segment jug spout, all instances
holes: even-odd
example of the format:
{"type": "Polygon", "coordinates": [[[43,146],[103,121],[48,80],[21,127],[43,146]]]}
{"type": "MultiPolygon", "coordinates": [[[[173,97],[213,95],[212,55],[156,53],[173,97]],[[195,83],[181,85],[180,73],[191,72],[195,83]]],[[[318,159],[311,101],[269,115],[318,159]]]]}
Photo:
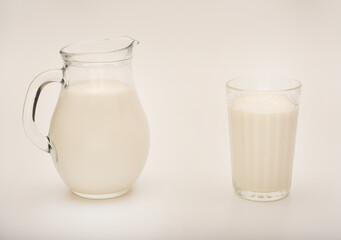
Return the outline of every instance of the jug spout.
{"type": "Polygon", "coordinates": [[[134,39],[132,39],[133,41],[133,46],[135,46],[139,44],[139,41],[134,39]]]}
{"type": "Polygon", "coordinates": [[[59,51],[64,61],[68,64],[75,62],[76,63],[103,63],[123,61],[128,60],[132,58],[132,51],[133,47],[140,43],[136,40],[128,36],[123,36],[121,37],[111,38],[92,41],[81,42],[76,44],[73,44],[66,46],[59,51]]]}

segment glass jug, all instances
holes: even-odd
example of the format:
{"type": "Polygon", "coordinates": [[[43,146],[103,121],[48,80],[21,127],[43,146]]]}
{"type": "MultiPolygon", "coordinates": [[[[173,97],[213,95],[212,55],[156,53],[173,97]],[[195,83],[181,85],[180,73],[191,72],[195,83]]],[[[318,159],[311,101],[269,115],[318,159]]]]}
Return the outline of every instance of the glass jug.
{"type": "Polygon", "coordinates": [[[149,143],[149,131],[147,121],[133,84],[131,63],[133,47],[139,42],[129,37],[118,37],[118,38],[84,42],[67,46],[61,49],[60,53],[64,62],[63,68],[44,72],[37,76],[32,82],[28,89],[23,112],[23,123],[26,134],[33,144],[42,150],[50,153],[57,170],[64,181],[76,195],[92,199],[102,199],[120,196],[128,191],[141,173],[148,155],[149,143]],[[42,136],[35,124],[35,118],[36,108],[40,93],[47,84],[55,82],[61,83],[61,89],[58,101],[51,122],[48,136],[42,136]]]}

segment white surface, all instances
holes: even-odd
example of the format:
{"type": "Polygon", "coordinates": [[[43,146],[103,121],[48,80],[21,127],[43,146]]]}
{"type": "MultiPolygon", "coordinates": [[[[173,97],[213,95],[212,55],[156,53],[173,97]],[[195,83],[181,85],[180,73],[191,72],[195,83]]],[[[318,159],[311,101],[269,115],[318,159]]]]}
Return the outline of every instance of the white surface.
{"type": "MultiPolygon", "coordinates": [[[[304,239],[336,239],[341,237],[340,186],[341,89],[340,72],[341,46],[341,1],[131,1],[0,1],[0,60],[2,85],[0,89],[1,124],[0,179],[0,239],[9,239],[304,239]],[[25,136],[21,123],[22,105],[29,82],[41,71],[63,66],[58,52],[61,47],[74,42],[115,36],[130,35],[141,41],[135,52],[134,67],[135,83],[151,126],[151,148],[147,165],[132,191],[123,197],[111,200],[95,201],[78,198],[70,193],[58,175],[49,156],[35,148],[25,136]],[[303,90],[298,126],[292,190],[288,198],[273,203],[260,203],[243,200],[234,194],[232,189],[228,143],[227,111],[224,82],[231,77],[260,74],[268,73],[297,78],[303,82],[303,90]]],[[[38,111],[38,125],[46,133],[57,95],[55,87],[49,87],[42,95],[38,111]]]]}

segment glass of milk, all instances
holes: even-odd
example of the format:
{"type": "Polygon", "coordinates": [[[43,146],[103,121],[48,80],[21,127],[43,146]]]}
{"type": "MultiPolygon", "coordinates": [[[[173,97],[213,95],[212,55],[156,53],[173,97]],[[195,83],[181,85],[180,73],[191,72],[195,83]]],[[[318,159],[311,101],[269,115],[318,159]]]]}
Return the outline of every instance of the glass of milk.
{"type": "Polygon", "coordinates": [[[139,42],[129,37],[120,37],[116,38],[78,43],[64,47],[60,52],[65,65],[60,69],[46,71],[36,77],[32,82],[28,90],[24,106],[23,117],[23,123],[25,131],[28,137],[38,148],[51,154],[54,163],[58,172],[64,181],[77,196],[93,199],[102,199],[120,196],[128,191],[141,173],[148,155],[149,143],[149,131],[147,121],[134,86],[131,65],[133,47],[139,42]],[[42,135],[35,124],[35,118],[36,108],[40,93],[45,86],[50,83],[59,83],[61,87],[59,98],[51,120],[48,137],[42,135]]]}
{"type": "Polygon", "coordinates": [[[301,83],[293,79],[264,77],[262,78],[239,78],[230,80],[226,83],[228,104],[229,128],[233,185],[235,190],[241,197],[249,200],[262,201],[270,201],[282,199],[288,195],[291,183],[296,131],[301,83]]]}

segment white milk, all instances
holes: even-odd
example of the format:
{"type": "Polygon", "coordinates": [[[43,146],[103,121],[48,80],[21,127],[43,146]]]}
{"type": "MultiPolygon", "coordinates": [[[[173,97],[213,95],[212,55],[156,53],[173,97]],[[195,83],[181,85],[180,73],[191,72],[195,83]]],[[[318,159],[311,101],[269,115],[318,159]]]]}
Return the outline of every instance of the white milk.
{"type": "Polygon", "coordinates": [[[144,113],[134,90],[123,84],[112,80],[105,80],[101,81],[86,81],[71,84],[68,88],[62,90],[51,122],[49,137],[52,142],[57,153],[56,167],[59,173],[68,186],[75,192],[88,194],[106,194],[119,192],[129,189],[136,180],[144,166],[148,154],[149,140],[148,128],[144,113]]]}
{"type": "Polygon", "coordinates": [[[229,105],[229,113],[230,133],[232,164],[233,169],[234,187],[238,190],[243,190],[255,192],[265,193],[281,191],[289,191],[291,182],[291,177],[295,140],[298,109],[289,99],[281,95],[240,95],[233,103],[229,105]]]}

